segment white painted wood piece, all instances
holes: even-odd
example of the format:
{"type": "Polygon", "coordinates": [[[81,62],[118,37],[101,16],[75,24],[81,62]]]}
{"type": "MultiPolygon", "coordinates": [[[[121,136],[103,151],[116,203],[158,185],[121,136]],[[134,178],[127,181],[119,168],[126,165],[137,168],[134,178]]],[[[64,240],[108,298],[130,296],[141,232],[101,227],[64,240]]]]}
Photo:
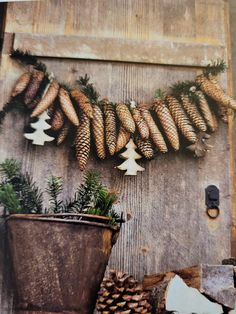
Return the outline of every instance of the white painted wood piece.
{"type": "Polygon", "coordinates": [[[51,118],[49,116],[47,113],[47,111],[44,111],[39,117],[38,121],[30,124],[32,128],[36,130],[35,132],[31,133],[25,133],[24,136],[26,139],[34,141],[32,143],[35,145],[39,145],[43,146],[45,142],[50,142],[54,140],[54,137],[48,136],[44,131],[49,129],[52,127],[45,121],[51,118]]]}
{"type": "Polygon", "coordinates": [[[125,146],[127,149],[126,151],[120,154],[120,157],[127,160],[120,165],[116,167],[120,170],[127,170],[125,173],[125,175],[129,175],[133,176],[138,174],[136,173],[139,171],[144,171],[145,169],[137,164],[135,160],[138,159],[142,158],[142,156],[138,154],[135,150],[137,147],[133,141],[133,139],[130,139],[127,145],[125,146]]]}
{"type": "Polygon", "coordinates": [[[196,289],[187,286],[183,280],[177,275],[170,280],[166,292],[166,310],[172,312],[180,314],[222,314],[223,310],[222,306],[216,303],[211,302],[196,289]]]}

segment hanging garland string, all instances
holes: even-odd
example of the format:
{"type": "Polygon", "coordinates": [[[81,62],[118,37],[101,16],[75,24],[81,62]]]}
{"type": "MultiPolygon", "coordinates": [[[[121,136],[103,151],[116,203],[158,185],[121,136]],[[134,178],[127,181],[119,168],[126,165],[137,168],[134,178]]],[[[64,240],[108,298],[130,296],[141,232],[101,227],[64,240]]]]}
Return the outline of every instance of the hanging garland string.
{"type": "MultiPolygon", "coordinates": [[[[27,52],[16,50],[10,56],[27,67],[27,71],[19,77],[12,91],[10,100],[0,112],[0,124],[2,124],[6,113],[15,110],[22,110],[30,113],[30,118],[37,118],[47,111],[50,117],[51,132],[55,139],[57,145],[61,145],[67,138],[73,140],[77,160],[81,171],[85,170],[89,157],[92,143],[94,144],[98,158],[103,160],[108,156],[112,156],[125,148],[129,141],[133,140],[135,144],[130,145],[127,147],[136,147],[144,158],[151,159],[158,153],[165,153],[171,150],[178,151],[183,148],[193,153],[195,157],[203,157],[211,147],[207,142],[210,137],[209,133],[215,132],[218,127],[218,117],[225,122],[230,109],[236,110],[236,101],[226,93],[220,85],[217,76],[226,70],[226,66],[224,60],[218,60],[205,67],[202,74],[198,75],[194,81],[179,82],[170,87],[167,93],[157,89],[152,105],[148,105],[143,103],[137,104],[133,101],[129,103],[113,103],[106,99],[101,99],[89,78],[87,74],[76,81],[73,87],[59,82],[47,72],[46,65],[38,61],[36,57],[27,52]]],[[[131,156],[125,155],[128,159],[135,155],[132,151],[131,156]]],[[[128,169],[127,173],[137,172],[128,169]]]]}

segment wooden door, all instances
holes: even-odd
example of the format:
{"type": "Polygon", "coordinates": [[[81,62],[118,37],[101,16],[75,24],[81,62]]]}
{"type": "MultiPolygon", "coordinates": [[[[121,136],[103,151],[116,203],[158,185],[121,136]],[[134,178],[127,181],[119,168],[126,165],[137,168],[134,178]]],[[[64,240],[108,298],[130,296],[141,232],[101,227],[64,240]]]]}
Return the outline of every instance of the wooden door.
{"type": "MultiPolygon", "coordinates": [[[[228,37],[227,3],[222,0],[96,0],[47,0],[33,2],[9,3],[7,8],[5,36],[1,65],[0,84],[0,103],[1,107],[7,100],[13,83],[22,71],[21,67],[10,59],[8,55],[12,48],[30,49],[33,54],[43,58],[49,69],[62,81],[72,82],[80,76],[88,73],[101,95],[115,101],[121,101],[131,99],[150,102],[157,88],[165,88],[178,81],[192,79],[210,60],[222,57],[228,61],[230,55],[227,49],[228,37]]],[[[197,160],[182,152],[159,155],[153,161],[141,163],[146,170],[136,177],[126,177],[114,167],[122,163],[118,157],[102,162],[91,156],[88,168],[102,171],[105,183],[120,193],[120,202],[117,207],[126,217],[129,213],[130,220],[123,226],[119,240],[113,251],[109,266],[130,272],[140,279],[147,273],[158,272],[194,265],[201,262],[214,264],[220,263],[223,258],[230,256],[231,224],[230,174],[230,151],[227,125],[221,124],[218,132],[212,136],[211,143],[213,148],[204,159],[197,160]],[[219,186],[221,195],[220,216],[215,220],[210,220],[205,213],[204,190],[210,183],[219,186]]],[[[22,161],[24,169],[30,171],[41,186],[45,187],[45,178],[52,173],[64,178],[66,185],[65,197],[72,194],[82,177],[70,149],[67,145],[57,148],[51,144],[41,147],[32,146],[22,135],[25,122],[18,114],[11,114],[6,118],[0,138],[0,159],[15,157],[22,161]]],[[[0,313],[11,314],[11,297],[6,292],[6,281],[3,275],[7,273],[8,266],[1,261],[0,266],[0,313]]],[[[227,77],[222,75],[222,83],[227,88],[227,77]]]]}

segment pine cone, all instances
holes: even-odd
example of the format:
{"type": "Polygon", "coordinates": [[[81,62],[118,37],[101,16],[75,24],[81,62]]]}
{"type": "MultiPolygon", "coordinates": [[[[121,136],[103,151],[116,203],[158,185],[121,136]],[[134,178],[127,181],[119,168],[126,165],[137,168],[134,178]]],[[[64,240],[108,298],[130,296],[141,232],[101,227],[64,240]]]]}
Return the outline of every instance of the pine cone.
{"type": "Polygon", "coordinates": [[[34,70],[33,71],[30,80],[29,84],[28,84],[24,98],[24,101],[26,105],[28,105],[32,102],[38,91],[41,83],[44,77],[44,73],[42,71],[34,70]]]}
{"type": "Polygon", "coordinates": [[[157,115],[161,123],[167,137],[174,150],[179,150],[179,138],[177,129],[169,110],[163,101],[159,99],[155,99],[153,106],[153,108],[157,115]]]}
{"type": "Polygon", "coordinates": [[[129,109],[127,105],[123,103],[120,103],[116,105],[116,112],[119,119],[121,123],[121,124],[128,132],[133,133],[135,132],[135,123],[129,109]]]}
{"type": "Polygon", "coordinates": [[[114,155],[114,154],[116,150],[117,135],[116,124],[116,115],[115,110],[113,105],[108,102],[109,101],[105,99],[104,101],[103,99],[103,108],[105,119],[105,128],[106,142],[110,155],[114,155]]]}
{"type": "Polygon", "coordinates": [[[168,151],[165,141],[154,120],[150,112],[146,107],[145,109],[145,105],[141,104],[139,109],[140,109],[142,116],[146,122],[149,128],[150,137],[152,140],[154,144],[160,152],[165,153],[168,151]]]}
{"type": "Polygon", "coordinates": [[[132,108],[131,111],[133,118],[133,119],[135,122],[140,135],[142,139],[148,139],[149,137],[149,130],[148,126],[146,122],[143,118],[139,109],[137,108],[132,108]]]}
{"type": "Polygon", "coordinates": [[[196,81],[197,84],[200,85],[201,90],[219,104],[231,109],[236,110],[236,102],[233,98],[226,94],[217,82],[216,80],[214,83],[214,77],[210,79],[209,79],[202,74],[197,76],[196,81]]]}
{"type": "Polygon", "coordinates": [[[111,270],[108,277],[105,277],[101,285],[101,288],[98,294],[98,298],[96,307],[99,313],[106,314],[112,314],[110,313],[121,314],[144,313],[151,314],[152,307],[149,302],[150,302],[150,294],[143,290],[142,284],[138,283],[133,277],[125,273],[119,271],[111,270]]]}
{"type": "Polygon", "coordinates": [[[147,159],[152,159],[154,156],[154,151],[150,140],[144,140],[137,134],[134,139],[135,143],[136,144],[138,149],[143,156],[147,159]]]}
{"type": "Polygon", "coordinates": [[[63,127],[64,121],[64,115],[62,111],[60,110],[62,109],[56,109],[56,110],[53,115],[52,118],[51,127],[53,131],[58,131],[63,127]]]}
{"type": "Polygon", "coordinates": [[[197,91],[195,92],[198,97],[199,101],[199,106],[205,120],[208,127],[209,127],[210,131],[214,132],[216,129],[215,121],[214,120],[213,113],[212,113],[208,103],[202,91],[197,91]]]}
{"type": "Polygon", "coordinates": [[[75,89],[71,91],[71,95],[76,101],[83,112],[91,119],[93,118],[93,109],[91,104],[89,100],[86,95],[82,93],[79,89],[75,89]]]}
{"type": "Polygon", "coordinates": [[[68,120],[64,125],[60,131],[59,135],[58,133],[57,141],[57,145],[59,145],[63,143],[68,135],[70,130],[70,123],[68,120]]]}
{"type": "Polygon", "coordinates": [[[58,94],[59,89],[59,85],[57,81],[54,80],[50,85],[45,95],[39,102],[34,110],[31,115],[31,117],[36,117],[38,116],[46,110],[52,105],[58,94]]]}
{"type": "Polygon", "coordinates": [[[127,131],[121,126],[119,131],[117,141],[116,148],[116,152],[118,152],[125,147],[128,142],[129,142],[131,135],[132,134],[127,131]]]}
{"type": "Polygon", "coordinates": [[[64,88],[60,88],[59,93],[59,97],[60,105],[63,111],[67,117],[75,126],[79,126],[79,120],[76,112],[71,101],[69,93],[64,88]]]}
{"type": "Polygon", "coordinates": [[[103,115],[102,111],[98,105],[94,105],[93,107],[94,109],[92,123],[92,127],[93,135],[95,142],[97,154],[100,159],[105,159],[105,154],[106,156],[105,149],[105,137],[104,122],[103,115]]]}
{"type": "Polygon", "coordinates": [[[196,134],[189,120],[180,104],[176,98],[172,96],[167,96],[166,98],[168,109],[169,109],[175,123],[185,138],[186,137],[190,142],[195,143],[197,139],[197,138],[196,134]]]}
{"type": "Polygon", "coordinates": [[[197,107],[196,104],[191,101],[188,95],[184,94],[181,94],[181,98],[183,107],[187,113],[191,121],[200,131],[204,132],[208,129],[207,128],[206,124],[197,107]]]}
{"type": "Polygon", "coordinates": [[[20,94],[25,90],[29,83],[30,82],[31,74],[30,72],[25,72],[27,73],[23,73],[18,79],[12,91],[11,96],[14,97],[20,94]]]}
{"type": "Polygon", "coordinates": [[[81,121],[80,125],[77,130],[75,140],[76,157],[78,161],[79,165],[79,169],[82,171],[85,170],[88,161],[90,150],[90,136],[91,138],[90,131],[90,120],[84,112],[81,117],[81,121]]]}

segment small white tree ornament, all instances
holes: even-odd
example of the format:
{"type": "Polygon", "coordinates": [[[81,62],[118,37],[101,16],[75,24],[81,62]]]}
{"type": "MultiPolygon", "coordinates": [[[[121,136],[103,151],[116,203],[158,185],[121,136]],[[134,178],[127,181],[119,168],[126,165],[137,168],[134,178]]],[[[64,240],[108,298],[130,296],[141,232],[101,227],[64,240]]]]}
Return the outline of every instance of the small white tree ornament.
{"type": "Polygon", "coordinates": [[[47,111],[45,111],[38,117],[38,121],[30,124],[32,128],[36,130],[35,132],[31,133],[25,133],[24,136],[26,138],[33,141],[32,143],[35,145],[39,145],[43,146],[45,142],[50,142],[54,140],[54,137],[48,136],[44,131],[49,129],[52,127],[45,121],[50,119],[49,115],[48,115],[47,111]]]}
{"type": "Polygon", "coordinates": [[[142,156],[138,154],[135,150],[137,147],[131,138],[126,146],[124,146],[128,149],[126,151],[120,154],[120,157],[127,160],[122,163],[122,164],[116,167],[120,170],[126,170],[125,175],[129,175],[133,176],[138,174],[136,173],[139,171],[144,171],[145,169],[137,164],[135,160],[138,159],[142,158],[142,156]]]}

